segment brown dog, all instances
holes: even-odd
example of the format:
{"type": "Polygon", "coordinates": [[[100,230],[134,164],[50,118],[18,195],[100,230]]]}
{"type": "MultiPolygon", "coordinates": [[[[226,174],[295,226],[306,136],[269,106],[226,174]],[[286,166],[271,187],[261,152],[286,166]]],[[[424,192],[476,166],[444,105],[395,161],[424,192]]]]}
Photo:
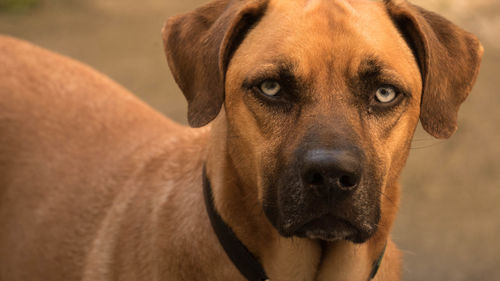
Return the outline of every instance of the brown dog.
{"type": "Polygon", "coordinates": [[[184,128],[164,118],[108,79],[85,66],[23,42],[2,36],[0,45],[0,281],[35,280],[246,280],[223,250],[206,213],[202,188],[212,191],[215,210],[262,267],[271,281],[327,280],[366,281],[382,256],[381,268],[374,280],[399,280],[400,255],[389,236],[399,202],[398,177],[408,155],[411,139],[419,118],[427,132],[438,138],[447,138],[455,131],[458,108],[470,91],[478,71],[483,49],[476,38],[439,16],[403,1],[283,0],[217,0],[190,13],[170,19],[164,30],[167,56],[173,73],[189,103],[188,121],[194,128],[213,123],[201,129],[184,128]]]}

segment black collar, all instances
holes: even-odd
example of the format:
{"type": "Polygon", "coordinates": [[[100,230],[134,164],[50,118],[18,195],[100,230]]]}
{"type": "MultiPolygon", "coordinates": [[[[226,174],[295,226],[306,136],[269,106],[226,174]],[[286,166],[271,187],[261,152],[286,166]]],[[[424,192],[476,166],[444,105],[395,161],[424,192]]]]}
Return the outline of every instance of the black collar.
{"type": "Polygon", "coordinates": [[[203,172],[203,184],[205,203],[212,227],[216,234],[220,243],[228,256],[244,277],[250,281],[262,281],[269,280],[261,264],[257,259],[236,236],[229,226],[225,223],[216,210],[213,201],[211,186],[204,167],[203,172]]]}
{"type": "MultiPolygon", "coordinates": [[[[237,237],[230,227],[226,224],[218,213],[214,206],[211,186],[204,167],[203,170],[203,190],[206,208],[212,227],[219,241],[227,255],[236,267],[245,278],[250,281],[264,281],[269,280],[261,264],[258,260],[237,237]]],[[[368,281],[374,278],[379,268],[386,249],[386,244],[381,254],[374,263],[368,281]]]]}

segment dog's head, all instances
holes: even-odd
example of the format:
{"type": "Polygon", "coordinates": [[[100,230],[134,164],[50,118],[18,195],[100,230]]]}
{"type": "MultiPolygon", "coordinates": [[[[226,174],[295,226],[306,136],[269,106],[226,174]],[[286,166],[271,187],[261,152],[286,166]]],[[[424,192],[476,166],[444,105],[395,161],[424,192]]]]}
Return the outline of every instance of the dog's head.
{"type": "Polygon", "coordinates": [[[375,233],[378,225],[388,224],[392,219],[384,220],[384,216],[393,216],[397,208],[398,194],[397,178],[406,160],[412,136],[419,119],[426,131],[438,138],[448,138],[456,129],[458,108],[470,91],[478,71],[482,50],[478,39],[441,17],[404,1],[286,0],[219,0],[206,5],[190,13],[172,18],[163,30],[168,61],[174,76],[189,103],[188,120],[193,127],[204,126],[224,110],[218,123],[224,125],[226,150],[240,178],[255,188],[267,218],[282,236],[298,236],[328,240],[345,239],[362,243],[375,233]]]}

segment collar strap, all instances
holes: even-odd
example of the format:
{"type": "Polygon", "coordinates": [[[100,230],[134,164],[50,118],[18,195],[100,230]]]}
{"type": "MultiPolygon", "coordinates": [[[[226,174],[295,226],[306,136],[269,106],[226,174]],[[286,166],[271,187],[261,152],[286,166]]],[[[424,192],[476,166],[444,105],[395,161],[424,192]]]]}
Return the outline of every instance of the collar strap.
{"type": "MultiPolygon", "coordinates": [[[[206,173],[205,167],[203,167],[203,190],[206,209],[213,229],[217,237],[225,252],[230,259],[243,276],[249,281],[269,281],[269,280],[262,266],[258,260],[237,237],[230,227],[223,220],[215,208],[213,198],[211,186],[206,173]]],[[[376,276],[386,250],[387,244],[386,244],[383,249],[381,254],[374,263],[368,281],[372,280],[376,276]]]]}
{"type": "Polygon", "coordinates": [[[216,210],[213,201],[211,186],[204,167],[203,172],[203,186],[206,209],[212,226],[220,243],[224,249],[227,255],[243,276],[250,281],[262,281],[269,280],[262,266],[255,256],[247,249],[243,243],[239,240],[231,229],[223,220],[216,210]]]}
{"type": "Polygon", "coordinates": [[[372,270],[369,277],[368,281],[374,279],[379,269],[387,247],[387,241],[382,251],[378,258],[375,260],[372,266],[372,270]]]}

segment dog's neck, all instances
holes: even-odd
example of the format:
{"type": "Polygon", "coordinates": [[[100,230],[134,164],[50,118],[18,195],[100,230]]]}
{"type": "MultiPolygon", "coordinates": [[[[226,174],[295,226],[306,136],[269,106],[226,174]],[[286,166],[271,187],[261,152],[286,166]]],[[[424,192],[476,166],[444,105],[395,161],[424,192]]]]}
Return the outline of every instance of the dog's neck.
{"type": "Polygon", "coordinates": [[[381,222],[381,229],[368,241],[362,244],[356,244],[346,241],[326,242],[298,237],[288,238],[282,237],[269,222],[264,213],[255,188],[241,181],[225,148],[225,129],[214,127],[212,133],[216,138],[209,150],[206,163],[206,172],[211,184],[215,208],[223,220],[227,223],[238,238],[262,264],[270,280],[275,281],[283,280],[291,281],[295,280],[328,281],[342,280],[365,281],[370,274],[373,267],[373,263],[381,253],[388,238],[389,227],[383,228],[385,222],[381,222]]]}

